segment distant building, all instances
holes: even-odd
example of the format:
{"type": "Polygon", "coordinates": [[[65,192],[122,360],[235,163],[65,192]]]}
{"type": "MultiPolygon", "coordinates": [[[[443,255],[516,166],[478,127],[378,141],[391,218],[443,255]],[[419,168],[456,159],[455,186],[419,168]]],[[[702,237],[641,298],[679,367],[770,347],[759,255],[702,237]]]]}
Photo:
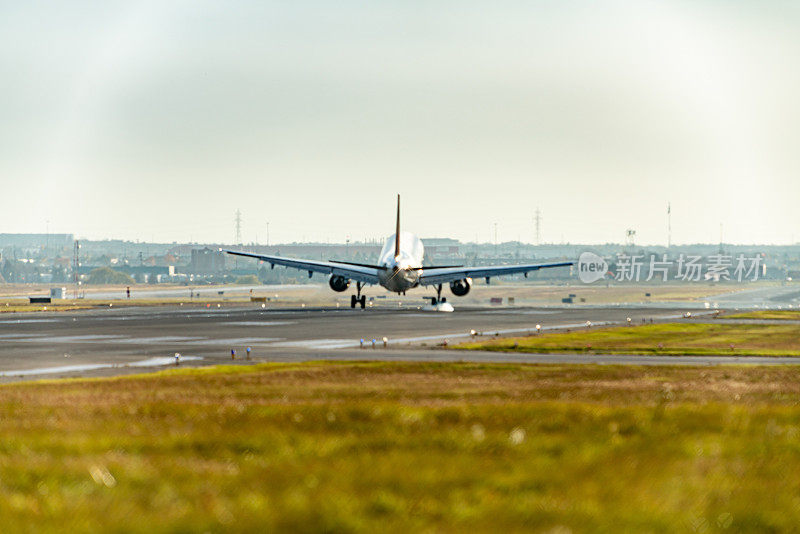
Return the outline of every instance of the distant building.
{"type": "Polygon", "coordinates": [[[190,272],[194,274],[212,274],[219,273],[225,270],[225,255],[218,251],[207,248],[201,249],[191,249],[191,255],[190,272]]]}
{"type": "Polygon", "coordinates": [[[24,254],[28,254],[32,252],[46,252],[52,254],[62,251],[71,250],[74,246],[74,234],[46,234],[0,234],[0,249],[16,250],[24,254]]]}
{"type": "Polygon", "coordinates": [[[463,254],[458,240],[449,238],[424,238],[422,241],[425,248],[425,260],[434,263],[445,261],[459,261],[463,254]]]}
{"type": "Polygon", "coordinates": [[[65,287],[55,287],[50,289],[50,296],[52,300],[61,299],[67,299],[67,292],[65,287]]]}

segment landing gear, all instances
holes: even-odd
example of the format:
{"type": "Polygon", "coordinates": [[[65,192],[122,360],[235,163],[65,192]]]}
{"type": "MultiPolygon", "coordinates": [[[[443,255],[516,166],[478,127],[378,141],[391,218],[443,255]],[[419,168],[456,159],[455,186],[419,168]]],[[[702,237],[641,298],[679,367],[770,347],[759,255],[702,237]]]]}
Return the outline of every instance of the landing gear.
{"type": "Polygon", "coordinates": [[[357,294],[351,296],[351,308],[355,308],[358,303],[363,310],[366,304],[366,296],[361,294],[361,290],[364,285],[362,282],[357,282],[356,285],[357,290],[357,294]]]}
{"type": "Polygon", "coordinates": [[[446,298],[442,298],[441,296],[442,288],[442,284],[440,284],[436,286],[437,297],[431,297],[431,306],[435,306],[439,303],[444,303],[446,302],[446,298]]]}
{"type": "Polygon", "coordinates": [[[366,298],[364,294],[360,298],[353,295],[351,297],[351,308],[355,308],[358,303],[363,310],[365,308],[366,298]]]}
{"type": "Polygon", "coordinates": [[[436,286],[436,297],[429,297],[431,301],[430,307],[423,308],[426,310],[436,312],[454,312],[453,306],[447,303],[447,299],[441,296],[442,289],[442,285],[440,284],[436,286]]]}

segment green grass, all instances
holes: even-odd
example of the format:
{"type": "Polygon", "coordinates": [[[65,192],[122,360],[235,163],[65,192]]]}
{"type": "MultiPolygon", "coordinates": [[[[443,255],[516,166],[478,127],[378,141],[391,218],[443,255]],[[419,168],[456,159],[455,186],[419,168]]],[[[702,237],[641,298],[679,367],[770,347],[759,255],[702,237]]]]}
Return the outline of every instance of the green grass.
{"type": "Polygon", "coordinates": [[[748,355],[793,356],[800,355],[800,325],[777,325],[706,323],[670,323],[643,326],[581,329],[571,332],[537,335],[518,338],[504,338],[460,344],[454,348],[461,349],[537,353],[557,352],[611,354],[712,355],[748,355]]]}
{"type": "Polygon", "coordinates": [[[759,310],[761,311],[756,311],[720,316],[725,319],[744,319],[767,320],[800,320],[800,310],[759,310]]]}
{"type": "Polygon", "coordinates": [[[125,378],[17,384],[0,387],[0,514],[3,532],[219,532],[530,531],[661,532],[692,531],[704,525],[704,532],[788,531],[800,523],[800,379],[800,367],[663,368],[397,363],[269,365],[180,370],[125,378]]]}

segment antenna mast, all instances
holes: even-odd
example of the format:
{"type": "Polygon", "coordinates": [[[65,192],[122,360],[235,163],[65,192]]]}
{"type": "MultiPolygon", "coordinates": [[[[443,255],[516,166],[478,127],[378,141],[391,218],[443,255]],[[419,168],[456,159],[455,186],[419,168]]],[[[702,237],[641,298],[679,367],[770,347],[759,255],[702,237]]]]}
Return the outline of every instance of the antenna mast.
{"type": "Polygon", "coordinates": [[[235,244],[240,245],[242,244],[241,231],[241,212],[237,208],[235,218],[235,244]]]}
{"type": "Polygon", "coordinates": [[[668,223],[668,242],[667,247],[670,248],[671,246],[671,203],[668,203],[667,213],[668,223]]]}
{"type": "Polygon", "coordinates": [[[73,270],[73,276],[75,285],[74,294],[74,299],[78,299],[79,287],[80,283],[79,266],[80,268],[79,253],[80,247],[79,240],[75,240],[74,247],[73,270]]]}

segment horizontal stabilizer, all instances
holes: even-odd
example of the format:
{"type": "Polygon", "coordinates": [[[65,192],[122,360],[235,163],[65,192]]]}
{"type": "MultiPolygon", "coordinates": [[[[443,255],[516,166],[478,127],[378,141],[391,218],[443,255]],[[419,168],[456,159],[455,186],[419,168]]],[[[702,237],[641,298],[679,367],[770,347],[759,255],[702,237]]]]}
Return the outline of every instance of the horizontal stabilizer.
{"type": "Polygon", "coordinates": [[[372,265],[359,263],[349,262],[337,260],[329,260],[329,262],[334,263],[362,267],[371,268],[381,270],[386,270],[385,266],[372,265]]]}

